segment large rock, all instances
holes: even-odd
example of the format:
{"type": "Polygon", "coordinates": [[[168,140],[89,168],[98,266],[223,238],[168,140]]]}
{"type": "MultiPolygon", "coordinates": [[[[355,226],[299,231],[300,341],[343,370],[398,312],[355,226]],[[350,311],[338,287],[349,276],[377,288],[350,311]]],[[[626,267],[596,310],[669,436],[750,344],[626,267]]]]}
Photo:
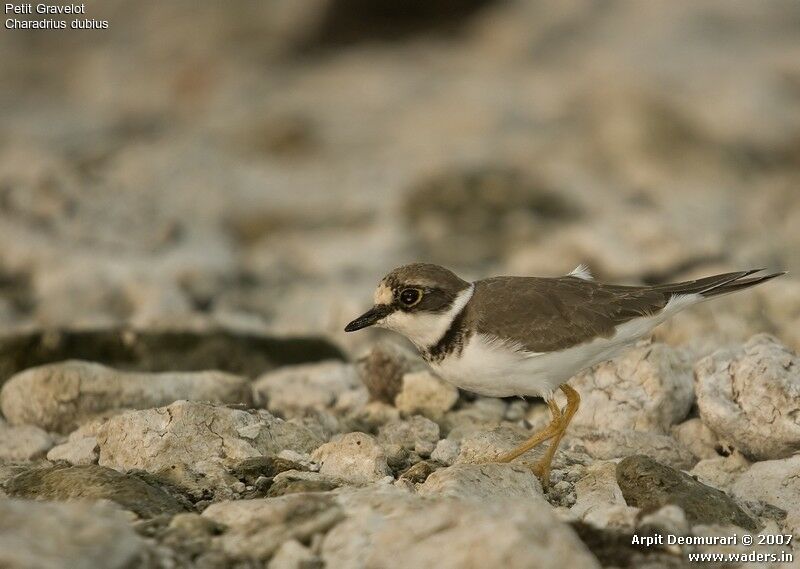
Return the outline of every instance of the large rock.
{"type": "Polygon", "coordinates": [[[355,484],[364,484],[377,481],[391,473],[388,466],[385,452],[382,446],[372,436],[358,432],[352,432],[344,435],[340,435],[315,450],[312,457],[320,466],[319,473],[345,480],[355,484]]]}
{"type": "Polygon", "coordinates": [[[97,439],[100,450],[99,464],[124,469],[138,468],[153,472],[176,470],[176,465],[183,465],[206,476],[215,473],[228,475],[224,467],[231,467],[243,459],[278,453],[286,449],[306,454],[323,442],[306,427],[276,418],[266,411],[247,411],[194,402],[178,401],[166,407],[130,412],[111,418],[98,429],[97,439]]]}
{"type": "Polygon", "coordinates": [[[752,337],[746,344],[735,349],[718,351],[695,365],[695,386],[699,411],[702,419],[722,440],[752,459],[759,460],[785,458],[800,450],[800,423],[796,420],[800,412],[800,357],[768,335],[763,334],[752,337]]]}
{"type": "Polygon", "coordinates": [[[0,418],[0,461],[27,461],[43,457],[54,444],[52,436],[40,428],[33,425],[9,426],[0,418]]]}
{"type": "Polygon", "coordinates": [[[352,391],[363,390],[354,366],[337,360],[317,363],[283,367],[262,375],[253,384],[254,399],[257,405],[282,416],[290,416],[309,410],[325,409],[335,406],[340,396],[352,391]]]}
{"type": "Polygon", "coordinates": [[[796,535],[800,530],[800,455],[785,459],[766,461],[755,463],[734,482],[731,487],[732,493],[741,499],[751,501],[762,501],[786,510],[787,514],[785,524],[790,531],[796,535]]]}
{"type": "Polygon", "coordinates": [[[326,534],[321,544],[321,555],[327,566],[343,569],[370,567],[436,567],[444,569],[475,569],[488,567],[527,568],[534,566],[542,569],[567,567],[578,569],[600,567],[597,562],[569,527],[558,520],[550,507],[536,500],[509,499],[482,501],[433,496],[419,497],[391,488],[380,490],[369,488],[339,498],[348,517],[326,534]]]}
{"type": "Polygon", "coordinates": [[[485,463],[487,464],[458,464],[432,472],[418,489],[419,495],[436,496],[445,496],[482,501],[486,503],[497,500],[510,499],[517,501],[529,501],[540,504],[545,507],[541,484],[528,466],[516,464],[485,463]]]}
{"type": "Polygon", "coordinates": [[[4,385],[0,394],[0,405],[3,413],[12,424],[34,424],[48,430],[67,433],[93,417],[110,411],[126,409],[141,409],[166,405],[177,400],[204,400],[221,403],[249,403],[251,399],[249,382],[241,377],[217,371],[180,373],[176,372],[150,374],[119,371],[99,364],[80,361],[68,361],[29,369],[14,376],[4,385]]]}
{"type": "Polygon", "coordinates": [[[40,503],[23,500],[0,500],[0,567],[7,569],[61,569],[67,567],[71,569],[122,569],[155,567],[146,544],[134,531],[123,513],[110,505],[81,503],[40,503]]]}
{"type": "Polygon", "coordinates": [[[659,463],[649,457],[638,455],[623,459],[616,467],[617,481],[627,504],[641,509],[645,512],[654,511],[668,504],[676,505],[682,508],[691,523],[710,524],[733,525],[754,531],[758,528],[757,522],[742,510],[736,502],[722,491],[705,485],[684,473],[659,463]]]}
{"type": "Polygon", "coordinates": [[[598,365],[574,377],[570,383],[582,396],[582,407],[573,420],[573,425],[606,430],[631,430],[651,431],[666,434],[672,425],[684,419],[688,413],[694,400],[691,365],[685,354],[664,344],[654,344],[630,350],[619,358],[598,365]]]}
{"type": "Polygon", "coordinates": [[[420,456],[430,456],[439,440],[440,428],[438,424],[422,416],[417,415],[405,420],[398,420],[390,422],[380,427],[378,434],[378,441],[387,449],[387,453],[392,449],[399,449],[416,452],[420,456]]]}
{"type": "Polygon", "coordinates": [[[219,502],[208,507],[202,514],[204,518],[227,526],[228,530],[221,536],[214,538],[215,545],[221,548],[226,554],[235,559],[252,559],[265,560],[270,558],[284,542],[291,540],[306,542],[315,534],[325,532],[343,518],[343,510],[332,495],[325,493],[314,494],[294,494],[272,498],[219,502]]]}
{"type": "Polygon", "coordinates": [[[112,469],[96,465],[80,466],[57,466],[36,468],[23,472],[6,482],[5,488],[9,496],[30,499],[63,501],[70,500],[110,500],[142,517],[148,518],[163,514],[175,514],[185,510],[184,505],[163,489],[147,482],[133,475],[126,475],[112,469]]]}

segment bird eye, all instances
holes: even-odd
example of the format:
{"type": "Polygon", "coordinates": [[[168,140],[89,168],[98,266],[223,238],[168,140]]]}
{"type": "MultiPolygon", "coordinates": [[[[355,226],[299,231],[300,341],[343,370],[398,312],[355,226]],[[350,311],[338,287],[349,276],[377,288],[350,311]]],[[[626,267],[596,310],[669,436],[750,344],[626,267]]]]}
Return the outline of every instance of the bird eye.
{"type": "Polygon", "coordinates": [[[399,297],[401,303],[406,306],[409,307],[416,305],[420,301],[422,297],[422,291],[418,289],[414,288],[408,288],[401,291],[399,297]]]}

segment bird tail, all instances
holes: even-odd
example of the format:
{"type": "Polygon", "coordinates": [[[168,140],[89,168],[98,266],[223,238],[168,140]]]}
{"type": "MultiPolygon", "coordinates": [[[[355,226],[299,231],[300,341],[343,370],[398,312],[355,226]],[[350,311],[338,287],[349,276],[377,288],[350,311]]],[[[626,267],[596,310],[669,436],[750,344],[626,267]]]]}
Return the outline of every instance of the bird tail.
{"type": "Polygon", "coordinates": [[[705,298],[710,298],[733,293],[762,283],[787,273],[784,271],[751,277],[749,276],[762,271],[765,269],[752,269],[754,270],[741,271],[721,274],[690,281],[662,285],[658,285],[652,288],[666,294],[680,295],[697,294],[705,298]]]}

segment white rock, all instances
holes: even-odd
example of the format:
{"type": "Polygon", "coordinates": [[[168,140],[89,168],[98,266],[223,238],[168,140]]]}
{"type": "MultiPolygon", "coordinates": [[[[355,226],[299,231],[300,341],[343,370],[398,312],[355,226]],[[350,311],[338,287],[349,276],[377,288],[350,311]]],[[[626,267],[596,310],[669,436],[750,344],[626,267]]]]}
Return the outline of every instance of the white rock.
{"type": "Polygon", "coordinates": [[[575,489],[577,500],[570,510],[574,516],[586,522],[601,528],[612,527],[619,529],[632,527],[638,509],[627,506],[622,492],[617,483],[616,476],[616,462],[598,461],[589,467],[582,478],[575,483],[575,489]]]}
{"type": "Polygon", "coordinates": [[[518,501],[528,500],[539,503],[545,508],[541,484],[530,468],[523,465],[513,464],[485,463],[487,464],[459,464],[436,470],[418,488],[418,494],[423,495],[446,496],[486,502],[507,499],[518,501]]]}
{"type": "MultiPolygon", "coordinates": [[[[504,426],[486,430],[475,430],[470,432],[460,440],[460,449],[456,462],[463,463],[474,463],[490,461],[518,446],[533,434],[520,427],[512,426],[504,426]]],[[[524,457],[534,457],[537,450],[533,450],[524,457]]],[[[450,432],[450,439],[456,433],[450,432]]],[[[540,446],[537,451],[542,451],[540,446]]]]}
{"type": "Polygon", "coordinates": [[[536,500],[492,500],[487,502],[434,496],[418,497],[391,486],[378,491],[370,487],[339,498],[348,517],[326,534],[321,545],[321,556],[327,567],[350,569],[369,567],[436,567],[440,569],[482,569],[492,567],[515,569],[535,567],[543,569],[568,567],[572,569],[597,568],[599,564],[568,526],[558,520],[550,507],[536,500]]]}
{"type": "Polygon", "coordinates": [[[690,525],[682,508],[676,505],[668,504],[651,513],[643,515],[636,528],[645,533],[658,533],[666,535],[687,535],[690,529],[690,525]]]}
{"type": "Polygon", "coordinates": [[[428,371],[419,371],[403,374],[402,389],[395,399],[395,404],[402,414],[407,415],[420,414],[435,420],[440,417],[446,412],[453,408],[459,397],[458,388],[444,381],[428,371]]]}
{"type": "Polygon", "coordinates": [[[460,446],[458,442],[448,439],[439,440],[430,457],[433,460],[449,466],[455,462],[458,456],[460,450],[460,446]]]}
{"type": "Polygon", "coordinates": [[[74,465],[78,465],[97,464],[99,457],[99,446],[95,437],[85,437],[71,440],[54,447],[47,454],[47,459],[51,461],[56,461],[63,460],[74,465]]]}
{"type": "Polygon", "coordinates": [[[673,426],[670,432],[673,437],[690,451],[699,459],[712,459],[721,456],[717,450],[720,445],[717,435],[698,418],[693,418],[677,425],[673,426]]]}
{"type": "Polygon", "coordinates": [[[0,461],[28,461],[43,457],[54,444],[53,438],[45,431],[33,425],[9,426],[3,422],[0,426],[0,461]]]}
{"type": "Polygon", "coordinates": [[[56,503],[0,499],[0,567],[7,569],[60,569],[68,567],[72,569],[127,569],[133,567],[148,567],[149,554],[147,545],[134,531],[123,512],[112,506],[104,504],[91,504],[87,502],[56,503]]]}
{"type": "Polygon", "coordinates": [[[574,377],[569,383],[581,394],[583,404],[573,420],[572,425],[608,430],[625,430],[629,429],[667,434],[672,425],[684,419],[691,408],[694,398],[691,365],[685,353],[664,344],[653,344],[632,349],[614,360],[602,363],[574,377]]]}
{"type": "Polygon", "coordinates": [[[264,407],[273,413],[289,416],[310,409],[324,409],[334,407],[340,397],[350,392],[362,392],[366,395],[366,390],[360,382],[354,365],[336,361],[328,361],[318,363],[287,366],[263,374],[253,383],[253,394],[256,405],[264,407]]]}
{"type": "Polygon", "coordinates": [[[364,484],[377,481],[391,474],[383,447],[371,436],[357,431],[334,437],[331,441],[317,448],[312,455],[313,460],[320,465],[319,473],[345,480],[355,484],[364,484]]]}
{"type": "Polygon", "coordinates": [[[705,459],[701,460],[691,469],[690,474],[697,477],[701,482],[719,489],[727,490],[740,475],[750,467],[751,463],[740,452],[736,451],[734,453],[726,457],[719,456],[714,458],[705,459]]]}
{"type": "Polygon", "coordinates": [[[723,440],[752,459],[763,460],[787,457],[800,450],[800,423],[796,420],[800,412],[800,358],[771,336],[761,334],[753,337],[744,345],[735,349],[718,351],[697,363],[695,367],[697,402],[702,420],[723,440]]]}
{"type": "Polygon", "coordinates": [[[247,458],[278,453],[287,448],[303,453],[316,448],[321,442],[309,429],[289,421],[277,419],[266,411],[246,411],[196,402],[178,401],[166,407],[130,412],[112,417],[98,429],[97,439],[100,450],[99,464],[119,469],[142,469],[152,472],[181,470],[175,465],[184,465],[186,471],[218,476],[226,480],[225,467],[247,458]]]}
{"type": "Polygon", "coordinates": [[[737,479],[731,486],[731,490],[734,495],[744,500],[755,501],[760,500],[778,507],[787,511],[786,526],[790,531],[796,535],[800,532],[800,455],[796,455],[791,458],[759,462],[754,464],[737,479]]]}
{"type": "Polygon", "coordinates": [[[177,400],[200,400],[221,403],[249,403],[251,398],[249,382],[245,378],[217,371],[197,372],[142,373],[124,372],[98,364],[80,361],[68,361],[29,369],[15,375],[4,384],[0,393],[0,409],[11,424],[34,424],[47,430],[65,433],[74,430],[82,423],[98,415],[115,410],[151,408],[169,404],[177,400]]]}

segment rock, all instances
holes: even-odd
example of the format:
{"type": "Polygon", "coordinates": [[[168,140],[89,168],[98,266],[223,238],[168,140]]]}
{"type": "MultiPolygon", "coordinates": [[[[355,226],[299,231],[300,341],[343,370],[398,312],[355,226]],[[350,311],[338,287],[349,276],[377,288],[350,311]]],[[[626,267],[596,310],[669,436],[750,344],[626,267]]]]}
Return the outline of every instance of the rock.
{"type": "Polygon", "coordinates": [[[589,430],[582,427],[568,430],[561,448],[565,450],[583,451],[593,458],[600,460],[611,460],[626,457],[637,454],[645,454],[673,467],[679,469],[690,469],[697,461],[692,453],[671,437],[655,433],[642,431],[609,431],[589,430]]]}
{"type": "Polygon", "coordinates": [[[317,363],[283,367],[260,376],[253,384],[253,392],[256,405],[266,408],[272,413],[286,417],[290,417],[309,409],[319,410],[335,406],[340,396],[352,391],[364,390],[361,386],[354,366],[337,361],[328,361],[317,363]]]}
{"type": "Polygon", "coordinates": [[[600,528],[610,527],[620,529],[632,527],[638,509],[627,506],[624,497],[616,479],[616,464],[612,462],[596,462],[587,469],[583,477],[575,483],[576,501],[570,511],[579,519],[600,528]]]}
{"type": "Polygon", "coordinates": [[[386,448],[389,445],[396,445],[408,451],[413,451],[424,457],[430,456],[439,440],[440,427],[436,423],[420,415],[415,415],[406,420],[395,421],[385,424],[379,429],[377,441],[386,448]]]}
{"type": "Polygon", "coordinates": [[[348,516],[327,533],[321,543],[321,556],[327,567],[354,569],[358,567],[437,567],[443,569],[473,569],[491,567],[514,569],[529,568],[532,564],[541,569],[567,567],[579,569],[600,567],[597,562],[568,526],[560,522],[549,507],[538,500],[500,500],[487,502],[435,496],[419,497],[391,487],[384,490],[365,489],[339,498],[348,516]],[[484,539],[477,539],[478,534],[492,541],[490,547],[484,539]]]}
{"type": "Polygon", "coordinates": [[[292,422],[277,419],[266,411],[246,411],[194,402],[178,401],[166,407],[130,412],[113,417],[99,428],[97,438],[100,449],[99,464],[124,469],[138,468],[152,472],[168,473],[176,468],[204,474],[204,478],[215,475],[220,481],[237,482],[226,470],[243,459],[276,454],[287,448],[306,454],[322,442],[308,429],[292,422]]]}
{"type": "Polygon", "coordinates": [[[451,409],[457,403],[459,396],[458,388],[445,382],[428,371],[406,373],[403,377],[402,389],[395,399],[395,404],[402,414],[407,416],[417,414],[425,416],[435,420],[451,409]]]}
{"type": "MultiPolygon", "coordinates": [[[[476,463],[492,460],[504,453],[512,450],[533,434],[517,427],[504,426],[488,430],[479,430],[471,432],[460,440],[460,448],[456,463],[476,463]]],[[[526,458],[534,456],[539,452],[535,449],[525,456],[526,458]]],[[[449,438],[453,438],[455,433],[451,432],[449,438]]],[[[541,446],[537,449],[541,451],[541,446]]]]}
{"type": "Polygon", "coordinates": [[[690,451],[693,455],[699,459],[711,459],[718,458],[723,450],[715,433],[703,423],[701,419],[697,418],[692,418],[678,425],[673,426],[670,432],[673,437],[677,441],[690,451]]]}
{"type": "Polygon", "coordinates": [[[203,322],[198,325],[180,326],[172,324],[161,328],[150,326],[146,329],[118,327],[23,331],[11,331],[0,335],[0,383],[19,372],[36,366],[68,360],[85,360],[137,371],[189,371],[218,370],[248,377],[255,377],[274,367],[332,359],[344,359],[344,353],[326,339],[312,337],[277,337],[258,332],[241,331],[203,322]]]}
{"type": "Polygon", "coordinates": [[[254,559],[259,560],[267,560],[287,541],[293,539],[305,543],[315,534],[324,532],[343,519],[343,511],[331,494],[316,493],[318,494],[294,494],[273,498],[231,501],[222,502],[210,505],[202,514],[204,518],[228,526],[228,530],[213,540],[230,557],[240,560],[254,559]]]}
{"type": "Polygon", "coordinates": [[[326,492],[337,488],[346,483],[344,481],[318,472],[292,471],[286,471],[275,476],[272,483],[267,492],[267,497],[276,497],[285,495],[312,492],[326,492]]]}
{"type": "Polygon", "coordinates": [[[694,524],[730,524],[754,531],[758,528],[757,523],[737,505],[735,501],[722,492],[699,482],[688,475],[657,462],[649,457],[639,455],[626,458],[617,465],[616,472],[617,480],[628,505],[640,508],[646,513],[656,510],[668,504],[677,505],[683,509],[688,520],[694,524]]]}
{"type": "Polygon", "coordinates": [[[60,445],[54,447],[46,454],[49,461],[65,461],[73,465],[84,465],[97,464],[99,457],[99,446],[95,437],[85,437],[74,440],[70,440],[60,445]]]}
{"type": "Polygon", "coordinates": [[[272,478],[283,472],[293,470],[302,471],[306,470],[302,465],[296,462],[276,456],[256,456],[258,457],[247,458],[235,464],[230,470],[230,474],[239,480],[251,485],[255,483],[257,479],[261,477],[272,478]]]}
{"type": "Polygon", "coordinates": [[[727,457],[720,456],[699,461],[689,472],[694,477],[704,483],[719,489],[728,490],[733,482],[738,478],[740,474],[748,469],[751,464],[740,452],[736,451],[727,457]]]}
{"type": "Polygon", "coordinates": [[[134,531],[123,513],[107,504],[69,503],[41,503],[22,500],[0,500],[0,565],[5,569],[60,569],[66,567],[73,569],[127,569],[133,567],[155,567],[147,545],[134,531]]]}
{"type": "Polygon", "coordinates": [[[394,343],[386,342],[381,342],[372,347],[369,352],[360,358],[357,363],[357,367],[360,379],[367,389],[371,400],[392,404],[402,388],[404,375],[408,373],[427,370],[427,366],[419,356],[405,349],[394,343]]]}
{"type": "Polygon", "coordinates": [[[407,481],[413,484],[422,484],[432,473],[436,471],[436,466],[428,461],[420,461],[410,467],[401,474],[398,478],[401,481],[407,481]]]}
{"type": "Polygon", "coordinates": [[[42,458],[54,444],[53,438],[45,431],[32,425],[9,426],[0,420],[0,461],[27,461],[42,458]]]}
{"type": "Polygon", "coordinates": [[[283,543],[278,549],[268,563],[267,569],[323,569],[322,561],[306,547],[296,540],[292,539],[283,543]]]}
{"type": "Polygon", "coordinates": [[[678,506],[672,504],[668,504],[651,513],[642,516],[637,528],[640,534],[649,535],[656,534],[680,536],[689,534],[690,528],[685,512],[678,506]]]}
{"type": "Polygon", "coordinates": [[[753,337],[741,347],[730,350],[720,350],[695,365],[695,385],[701,418],[720,438],[753,460],[785,458],[800,450],[800,425],[795,418],[800,412],[800,358],[771,336],[761,334],[753,337]]]}
{"type": "Polygon", "coordinates": [[[762,501],[785,510],[787,514],[785,524],[788,530],[796,535],[800,530],[800,454],[786,459],[774,460],[755,463],[739,477],[731,486],[732,493],[740,499],[751,501],[762,501]]]}
{"type": "Polygon", "coordinates": [[[78,499],[91,500],[110,500],[144,518],[150,518],[163,514],[174,514],[185,510],[184,506],[160,487],[150,484],[135,476],[126,475],[111,469],[96,465],[80,466],[57,466],[36,468],[24,472],[7,481],[5,485],[6,492],[12,497],[29,499],[65,501],[78,499]]]}
{"type": "Polygon", "coordinates": [[[459,455],[460,447],[458,442],[448,439],[441,439],[437,444],[430,456],[432,460],[448,466],[454,463],[459,455]]]}
{"type": "Polygon", "coordinates": [[[423,484],[418,487],[418,494],[425,496],[438,495],[480,501],[486,503],[497,500],[510,499],[517,501],[529,500],[544,505],[541,484],[528,466],[513,464],[488,463],[486,464],[458,464],[437,470],[429,475],[423,484]]]}
{"type": "Polygon", "coordinates": [[[652,344],[630,350],[620,357],[600,364],[575,376],[570,383],[582,396],[582,407],[573,420],[572,425],[605,430],[639,430],[667,434],[672,425],[684,419],[692,406],[694,396],[690,361],[685,353],[664,344],[652,344]]]}
{"type": "Polygon", "coordinates": [[[14,376],[4,385],[0,394],[0,405],[5,416],[14,424],[34,424],[46,429],[63,433],[74,430],[82,423],[101,413],[131,408],[141,409],[166,405],[180,399],[205,400],[221,403],[246,403],[250,402],[249,383],[244,378],[221,372],[159,373],[155,374],[123,372],[97,364],[80,361],[68,361],[29,369],[14,376]]]}
{"type": "Polygon", "coordinates": [[[335,437],[329,442],[316,449],[312,455],[313,459],[320,464],[320,473],[342,479],[354,484],[365,484],[376,481],[391,474],[384,450],[372,436],[358,432],[353,432],[335,437]]]}

